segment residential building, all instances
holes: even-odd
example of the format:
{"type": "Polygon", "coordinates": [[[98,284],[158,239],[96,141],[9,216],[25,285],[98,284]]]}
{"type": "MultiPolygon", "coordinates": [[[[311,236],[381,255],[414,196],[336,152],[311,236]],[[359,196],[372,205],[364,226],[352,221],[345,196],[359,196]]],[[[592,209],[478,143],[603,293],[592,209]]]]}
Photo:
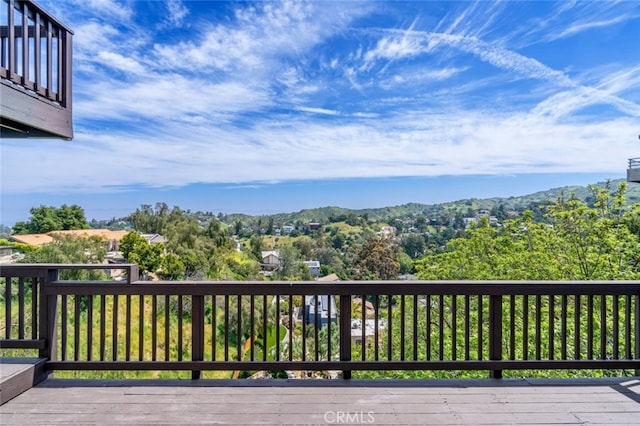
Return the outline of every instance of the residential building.
{"type": "Polygon", "coordinates": [[[318,277],[321,273],[321,266],[319,261],[315,260],[312,260],[308,261],[304,261],[304,263],[307,267],[309,270],[310,274],[314,277],[318,277]]]}
{"type": "Polygon", "coordinates": [[[336,307],[335,296],[321,295],[305,295],[304,317],[306,324],[310,324],[316,326],[319,330],[330,322],[337,324],[337,311],[336,307]]]}

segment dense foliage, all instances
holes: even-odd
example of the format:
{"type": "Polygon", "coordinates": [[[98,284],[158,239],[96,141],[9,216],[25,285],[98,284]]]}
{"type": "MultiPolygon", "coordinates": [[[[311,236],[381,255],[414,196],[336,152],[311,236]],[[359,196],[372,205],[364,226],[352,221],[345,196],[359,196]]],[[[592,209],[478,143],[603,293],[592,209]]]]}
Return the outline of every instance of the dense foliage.
{"type": "Polygon", "coordinates": [[[51,206],[45,206],[35,207],[30,210],[31,218],[26,222],[18,222],[13,227],[13,234],[28,234],[45,233],[58,230],[69,230],[86,229],[90,228],[85,216],[84,210],[80,206],[76,205],[67,206],[66,204],[58,208],[51,206]]]}
{"type": "Polygon", "coordinates": [[[625,211],[625,184],[621,184],[613,193],[610,188],[591,187],[594,199],[592,207],[573,197],[565,198],[560,196],[555,203],[542,207],[543,222],[535,222],[533,212],[529,211],[517,219],[505,221],[501,228],[491,227],[486,220],[481,221],[466,232],[464,236],[449,241],[444,252],[428,254],[417,262],[418,277],[425,279],[472,280],[500,279],[509,280],[600,280],[637,279],[639,275],[640,247],[637,225],[640,213],[640,205],[635,205],[625,211]]]}

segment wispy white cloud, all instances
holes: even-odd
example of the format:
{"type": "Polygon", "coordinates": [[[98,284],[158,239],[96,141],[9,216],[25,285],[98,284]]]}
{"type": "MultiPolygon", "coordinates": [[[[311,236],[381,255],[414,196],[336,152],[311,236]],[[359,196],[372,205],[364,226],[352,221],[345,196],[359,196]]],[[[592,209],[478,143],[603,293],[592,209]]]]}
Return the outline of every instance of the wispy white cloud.
{"type": "Polygon", "coordinates": [[[189,9],[183,4],[181,0],[167,0],[166,4],[168,15],[165,21],[165,25],[172,27],[179,27],[183,25],[183,22],[189,13],[189,9]]]}
{"type": "Polygon", "coordinates": [[[297,110],[303,112],[307,112],[326,115],[330,115],[334,116],[339,115],[338,111],[322,108],[310,107],[300,106],[295,108],[297,110]]]}
{"type": "Polygon", "coordinates": [[[154,35],[155,28],[136,21],[136,2],[96,1],[92,14],[84,15],[65,4],[51,2],[67,14],[75,30],[75,86],[74,113],[76,132],[74,142],[9,141],[2,144],[2,193],[54,191],[110,191],[134,186],[173,187],[202,182],[254,185],[259,183],[352,177],[581,172],[609,172],[620,168],[620,160],[637,154],[628,134],[637,134],[640,97],[640,71],[631,51],[629,62],[609,61],[605,53],[591,64],[574,64],[569,57],[546,55],[545,49],[522,49],[549,30],[548,41],[627,22],[632,13],[625,4],[619,21],[607,14],[598,19],[578,2],[561,13],[576,19],[562,21],[540,12],[529,21],[518,21],[523,29],[503,28],[516,7],[517,17],[534,10],[522,3],[444,3],[448,12],[435,16],[435,8],[425,7],[419,19],[396,4],[341,2],[230,3],[223,16],[205,14],[191,2],[164,2],[161,18],[191,36],[176,38],[169,28],[163,38],[154,35]],[[20,167],[29,157],[30,168],[20,167]]]}

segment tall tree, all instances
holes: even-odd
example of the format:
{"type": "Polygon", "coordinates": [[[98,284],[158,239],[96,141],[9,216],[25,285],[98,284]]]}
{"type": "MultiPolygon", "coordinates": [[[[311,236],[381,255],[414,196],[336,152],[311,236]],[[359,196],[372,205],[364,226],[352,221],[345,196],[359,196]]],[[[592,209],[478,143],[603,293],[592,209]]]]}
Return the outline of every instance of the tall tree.
{"type": "Polygon", "coordinates": [[[400,264],[396,255],[397,250],[392,240],[387,238],[382,238],[374,237],[368,239],[359,247],[356,250],[353,262],[356,278],[361,279],[386,280],[397,279],[400,268],[400,264]]]}
{"type": "Polygon", "coordinates": [[[69,205],[64,204],[58,208],[51,206],[41,206],[30,209],[31,217],[27,222],[19,222],[14,225],[12,233],[16,234],[45,233],[58,230],[67,230],[86,229],[90,228],[85,216],[84,210],[79,205],[69,205]]]}

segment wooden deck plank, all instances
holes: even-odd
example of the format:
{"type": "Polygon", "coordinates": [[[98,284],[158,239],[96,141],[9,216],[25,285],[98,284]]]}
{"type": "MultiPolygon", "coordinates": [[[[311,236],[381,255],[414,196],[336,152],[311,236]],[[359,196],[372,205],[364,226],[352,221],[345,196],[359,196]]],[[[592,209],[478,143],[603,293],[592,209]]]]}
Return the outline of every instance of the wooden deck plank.
{"type": "Polygon", "coordinates": [[[341,415],[352,423],[391,424],[486,425],[520,424],[535,425],[566,424],[570,425],[589,424],[615,425],[638,424],[640,417],[640,403],[631,397],[637,395],[634,383],[615,380],[592,381],[588,384],[576,385],[569,381],[562,385],[541,383],[523,385],[519,382],[502,381],[496,386],[451,380],[449,386],[424,381],[420,387],[413,383],[389,382],[387,387],[357,381],[334,383],[333,387],[325,384],[258,385],[221,384],[217,382],[157,382],[160,386],[153,386],[153,382],[68,381],[49,379],[0,407],[0,423],[4,425],[89,423],[94,424],[196,424],[209,423],[232,424],[319,424],[338,423],[336,416],[341,415]]]}

